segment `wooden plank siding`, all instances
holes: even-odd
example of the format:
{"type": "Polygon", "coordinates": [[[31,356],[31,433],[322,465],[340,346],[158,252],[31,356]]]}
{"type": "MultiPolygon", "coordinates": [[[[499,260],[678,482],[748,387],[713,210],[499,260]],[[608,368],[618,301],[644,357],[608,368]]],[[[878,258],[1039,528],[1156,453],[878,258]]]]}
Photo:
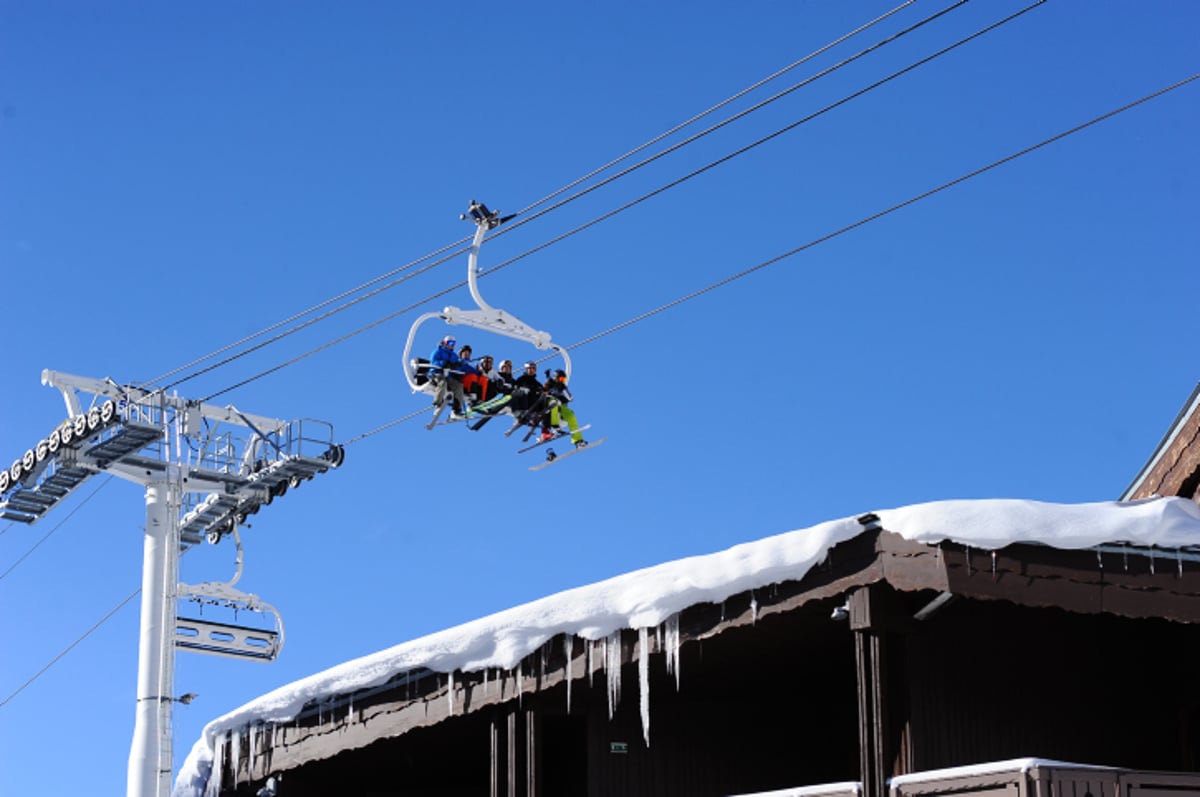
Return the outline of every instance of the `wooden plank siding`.
{"type": "Polygon", "coordinates": [[[1165,496],[1181,496],[1200,502],[1200,385],[1197,385],[1149,461],[1126,491],[1125,499],[1134,500],[1158,495],[1165,496]]]}

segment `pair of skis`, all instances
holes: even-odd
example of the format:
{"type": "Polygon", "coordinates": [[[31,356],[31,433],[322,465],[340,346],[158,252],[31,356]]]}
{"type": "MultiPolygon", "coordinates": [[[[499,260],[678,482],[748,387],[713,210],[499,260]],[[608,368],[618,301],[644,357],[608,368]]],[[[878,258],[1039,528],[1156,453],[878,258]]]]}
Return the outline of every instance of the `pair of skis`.
{"type": "MultiPolygon", "coordinates": [[[[492,410],[497,409],[511,400],[511,395],[501,395],[487,401],[468,407],[465,414],[458,418],[453,417],[442,423],[446,424],[455,423],[461,420],[472,420],[476,416],[492,410]]],[[[437,426],[441,417],[445,410],[445,404],[437,407],[433,418],[425,427],[430,430],[437,426]]],[[[492,415],[485,415],[482,419],[470,428],[477,429],[487,419],[492,415]]]]}
{"type": "MultiPolygon", "coordinates": [[[[545,460],[530,467],[530,471],[537,471],[573,455],[602,444],[607,437],[586,443],[558,455],[552,448],[547,448],[545,460]]],[[[447,424],[470,419],[474,416],[501,407],[511,399],[511,395],[503,395],[469,408],[466,415],[458,418],[452,418],[442,423],[447,424]]],[[[540,439],[532,444],[518,450],[517,453],[525,453],[550,443],[566,438],[590,428],[590,424],[578,427],[575,431],[559,429],[552,437],[540,439]]],[[[442,405],[438,407],[432,420],[425,427],[431,430],[437,425],[446,408],[442,405]]],[[[468,428],[477,430],[495,415],[485,414],[468,428]]]]}

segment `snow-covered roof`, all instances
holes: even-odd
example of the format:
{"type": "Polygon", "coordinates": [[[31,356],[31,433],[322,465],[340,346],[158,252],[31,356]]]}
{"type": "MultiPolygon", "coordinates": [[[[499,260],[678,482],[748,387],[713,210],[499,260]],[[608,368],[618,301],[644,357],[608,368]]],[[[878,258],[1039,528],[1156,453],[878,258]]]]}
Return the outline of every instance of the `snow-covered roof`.
{"type": "MultiPolygon", "coordinates": [[[[597,641],[618,630],[654,628],[690,605],[720,602],[739,593],[803,577],[834,546],[862,534],[863,526],[854,516],[745,543],[720,552],[668,562],[553,595],[355,659],[274,690],[209,723],[182,766],[174,790],[175,797],[198,797],[203,794],[213,758],[214,740],[227,731],[256,722],[290,721],[313,699],[379,686],[398,674],[419,668],[448,673],[511,668],[559,633],[597,641]]],[[[1134,502],[1106,502],[1069,505],[1010,499],[941,501],[875,512],[881,527],[914,542],[932,544],[948,541],[994,551],[1014,543],[1039,543],[1061,549],[1083,549],[1117,542],[1172,549],[1200,546],[1200,506],[1183,498],[1157,498],[1134,502]]]]}

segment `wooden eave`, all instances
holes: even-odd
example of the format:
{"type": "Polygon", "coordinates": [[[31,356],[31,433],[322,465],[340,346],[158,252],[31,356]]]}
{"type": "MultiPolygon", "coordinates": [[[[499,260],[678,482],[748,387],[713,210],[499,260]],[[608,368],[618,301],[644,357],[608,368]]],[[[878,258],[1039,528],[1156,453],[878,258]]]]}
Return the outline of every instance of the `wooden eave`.
{"type": "Polygon", "coordinates": [[[1155,496],[1180,496],[1200,501],[1200,384],[1198,384],[1144,467],[1122,497],[1128,501],[1155,496]]]}
{"type": "MultiPolygon", "coordinates": [[[[1078,613],[1109,613],[1131,618],[1155,618],[1188,623],[1200,622],[1200,555],[1112,545],[1102,550],[1065,551],[1041,545],[1015,544],[994,552],[951,543],[932,545],[911,542],[868,521],[862,534],[831,549],[825,560],[802,577],[734,595],[720,604],[703,603],[690,606],[678,615],[680,647],[816,602],[826,603],[821,619],[827,623],[828,609],[883,583],[903,599],[896,601],[851,601],[851,627],[903,631],[921,621],[915,617],[942,595],[958,600],[1001,600],[1028,607],[1060,609],[1078,613]]],[[[421,670],[398,674],[391,685],[331,697],[308,707],[294,720],[259,725],[241,732],[238,781],[255,780],[414,730],[549,690],[566,682],[589,678],[589,667],[598,672],[605,640],[589,641],[559,635],[525,658],[517,669],[447,674],[421,670]],[[256,751],[254,771],[249,771],[251,743],[256,751]]],[[[626,629],[620,635],[621,661],[628,664],[643,655],[667,652],[662,635],[626,629]]]]}

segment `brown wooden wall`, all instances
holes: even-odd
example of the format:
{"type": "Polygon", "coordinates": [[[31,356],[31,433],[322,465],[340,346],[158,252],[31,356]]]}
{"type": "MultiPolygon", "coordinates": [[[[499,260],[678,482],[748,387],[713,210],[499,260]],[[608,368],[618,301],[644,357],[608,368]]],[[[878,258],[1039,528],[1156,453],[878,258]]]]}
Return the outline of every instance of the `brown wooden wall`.
{"type": "MultiPolygon", "coordinates": [[[[641,795],[707,797],[861,779],[860,694],[857,676],[864,632],[884,634],[877,665],[886,680],[886,775],[1022,757],[1157,770],[1200,771],[1200,624],[1019,606],[1006,600],[955,598],[919,623],[912,618],[938,591],[898,592],[876,584],[871,602],[889,622],[880,630],[861,628],[862,616],[838,623],[829,616],[840,595],[745,619],[745,607],[735,600],[713,611],[741,618],[714,635],[688,642],[680,649],[679,688],[660,651],[650,657],[650,746],[643,742],[637,660],[622,667],[621,700],[610,720],[604,671],[586,677],[583,665],[574,667],[570,707],[561,665],[548,664],[555,677],[525,675],[526,692],[508,691],[512,684],[472,687],[454,714],[446,714],[445,676],[434,676],[427,700],[414,688],[402,712],[375,711],[401,697],[381,694],[378,707],[356,700],[353,724],[340,722],[339,715],[299,729],[336,749],[339,741],[386,727],[406,712],[443,712],[427,727],[407,725],[398,734],[286,772],[287,797],[318,795],[481,795],[490,797],[637,797],[641,795]],[[501,698],[494,704],[480,699],[484,693],[501,698]]],[[[1169,561],[1141,579],[1142,592],[1168,599],[1192,582],[1191,565],[1169,561]]],[[[1013,580],[1003,555],[990,568],[973,566],[963,585],[984,578],[998,590],[1013,580]]],[[[1093,552],[1089,567],[1116,584],[1135,578],[1134,570],[1100,566],[1093,552]]],[[[1039,576],[1007,587],[1045,591],[1054,574],[1034,567],[1039,576]]],[[[1055,571],[1062,582],[1093,578],[1095,573],[1065,567],[1055,571]]],[[[223,794],[253,795],[262,780],[244,781],[223,794]]],[[[940,558],[952,572],[961,552],[945,551],[940,558]]],[[[638,647],[635,633],[624,633],[626,652],[638,647]]]]}
{"type": "Polygon", "coordinates": [[[1128,620],[1105,615],[1079,615],[1057,610],[1033,610],[999,602],[982,601],[951,604],[922,631],[907,638],[907,662],[911,684],[913,768],[919,770],[1030,756],[1074,762],[1162,770],[1195,771],[1200,763],[1200,682],[1200,627],[1157,620],[1128,620]]]}

